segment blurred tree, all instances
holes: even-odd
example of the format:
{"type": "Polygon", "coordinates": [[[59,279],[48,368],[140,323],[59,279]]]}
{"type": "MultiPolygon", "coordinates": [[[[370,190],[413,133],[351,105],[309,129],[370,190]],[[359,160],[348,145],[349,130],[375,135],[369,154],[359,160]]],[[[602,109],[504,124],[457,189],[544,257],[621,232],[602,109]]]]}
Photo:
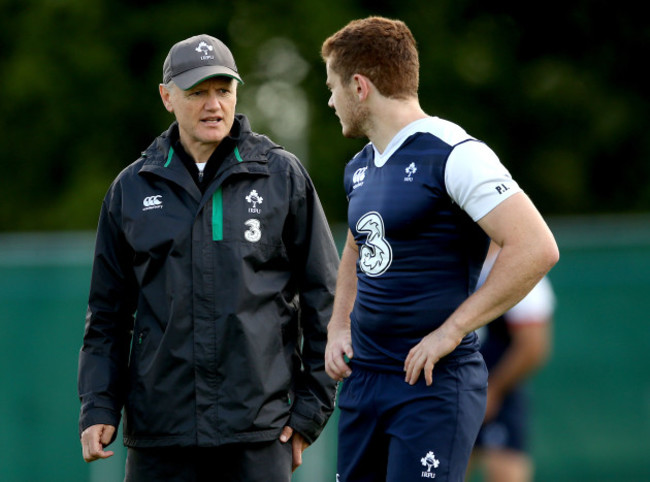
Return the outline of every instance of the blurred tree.
{"type": "Polygon", "coordinates": [[[646,211],[650,201],[648,120],[649,102],[637,64],[649,52],[650,32],[635,4],[614,8],[605,0],[550,1],[541,6],[473,0],[400,0],[314,0],[310,2],[240,0],[213,5],[202,2],[99,0],[0,0],[0,90],[0,144],[2,148],[0,186],[0,230],[94,229],[102,197],[116,173],[132,161],[173,118],[161,106],[157,91],[166,52],[175,41],[199,33],[210,33],[224,40],[232,49],[246,84],[239,90],[239,110],[249,115],[255,129],[270,135],[303,158],[316,184],[331,222],[344,221],[346,206],[341,179],[343,166],[365,141],[342,139],[339,122],[329,108],[320,45],[324,39],[352,19],[374,14],[403,19],[411,28],[419,44],[421,65],[420,100],[429,113],[453,120],[493,147],[504,163],[545,214],[646,211]]]}

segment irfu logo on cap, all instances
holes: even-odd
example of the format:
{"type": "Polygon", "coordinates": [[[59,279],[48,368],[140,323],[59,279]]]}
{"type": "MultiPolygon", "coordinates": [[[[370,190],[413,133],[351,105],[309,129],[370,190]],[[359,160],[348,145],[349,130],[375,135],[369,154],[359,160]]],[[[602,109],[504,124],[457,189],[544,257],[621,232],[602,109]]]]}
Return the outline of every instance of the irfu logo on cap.
{"type": "Polygon", "coordinates": [[[172,81],[183,90],[187,90],[209,78],[217,76],[224,76],[236,79],[239,83],[243,83],[239,74],[232,54],[226,45],[218,39],[205,34],[197,35],[176,43],[170,50],[163,65],[163,83],[167,84],[172,81]]]}
{"type": "Polygon", "coordinates": [[[195,50],[200,53],[204,53],[201,57],[201,60],[215,59],[213,55],[208,55],[209,52],[213,51],[213,46],[206,43],[207,42],[201,41],[195,50]]]}

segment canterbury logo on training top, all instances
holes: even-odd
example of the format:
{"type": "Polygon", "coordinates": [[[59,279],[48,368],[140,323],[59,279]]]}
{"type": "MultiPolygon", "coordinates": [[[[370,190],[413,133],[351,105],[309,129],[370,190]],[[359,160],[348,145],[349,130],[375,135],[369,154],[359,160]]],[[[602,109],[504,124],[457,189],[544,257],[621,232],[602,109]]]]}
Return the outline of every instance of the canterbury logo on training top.
{"type": "Polygon", "coordinates": [[[364,167],[357,169],[353,175],[353,189],[355,189],[363,185],[363,181],[364,181],[367,168],[368,167],[364,167]]]}
{"type": "Polygon", "coordinates": [[[162,195],[154,195],[152,196],[148,196],[143,199],[143,207],[144,205],[143,211],[154,209],[161,209],[163,204],[162,199],[162,195]]]}

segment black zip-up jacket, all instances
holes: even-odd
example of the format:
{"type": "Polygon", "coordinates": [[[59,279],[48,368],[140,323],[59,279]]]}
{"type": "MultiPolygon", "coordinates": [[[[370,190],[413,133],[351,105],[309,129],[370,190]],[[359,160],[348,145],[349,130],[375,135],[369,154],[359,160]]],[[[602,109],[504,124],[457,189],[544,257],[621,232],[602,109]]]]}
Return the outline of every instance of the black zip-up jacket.
{"type": "Polygon", "coordinates": [[[124,407],[124,441],[127,446],[217,446],[228,443],[275,440],[287,424],[312,442],[318,437],[333,409],[336,385],[324,372],[326,325],[330,317],[339,258],[322,207],[310,178],[297,158],[263,136],[252,132],[245,116],[237,115],[240,131],[232,152],[226,156],[203,194],[173,149],[170,138],[175,125],[156,139],[138,160],[120,173],[104,198],[99,221],[85,332],[79,361],[80,431],[99,423],[117,426],[124,407]]]}

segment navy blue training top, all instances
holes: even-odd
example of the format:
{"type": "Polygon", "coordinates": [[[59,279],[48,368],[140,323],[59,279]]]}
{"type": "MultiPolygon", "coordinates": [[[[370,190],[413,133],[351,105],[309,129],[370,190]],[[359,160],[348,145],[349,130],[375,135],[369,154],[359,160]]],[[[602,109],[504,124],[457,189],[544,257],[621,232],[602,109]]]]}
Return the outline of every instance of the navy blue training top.
{"type": "MultiPolygon", "coordinates": [[[[348,213],[349,227],[360,251],[357,263],[358,291],[351,317],[352,340],[355,362],[381,369],[401,371],[408,351],[426,335],[440,326],[475,289],[488,246],[488,236],[450,197],[445,186],[445,169],[450,154],[455,147],[431,133],[419,132],[409,136],[380,168],[374,163],[375,149],[370,143],[346,165],[344,183],[349,202],[348,213]]],[[[458,357],[478,350],[477,335],[471,332],[448,357],[458,357]]],[[[470,138],[462,142],[480,142],[470,138]]]]}

